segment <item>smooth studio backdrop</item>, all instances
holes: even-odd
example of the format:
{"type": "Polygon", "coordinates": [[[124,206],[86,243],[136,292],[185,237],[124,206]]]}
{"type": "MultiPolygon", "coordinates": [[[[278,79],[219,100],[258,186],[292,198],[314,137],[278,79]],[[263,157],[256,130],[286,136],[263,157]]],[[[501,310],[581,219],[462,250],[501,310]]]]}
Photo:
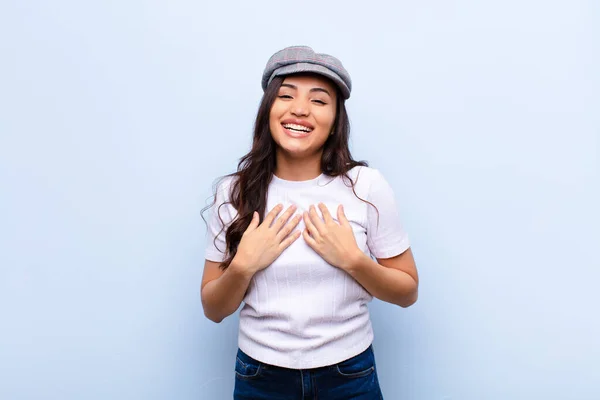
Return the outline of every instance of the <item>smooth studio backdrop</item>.
{"type": "Polygon", "coordinates": [[[422,278],[419,302],[406,310],[375,300],[371,307],[376,336],[375,347],[382,387],[388,400],[493,400],[522,399],[591,400],[600,398],[599,238],[599,77],[600,7],[596,1],[291,1],[27,1],[5,0],[0,3],[0,399],[110,400],[195,399],[231,399],[238,319],[233,315],[217,326],[203,316],[199,294],[203,260],[205,226],[200,216],[216,177],[233,171],[239,158],[249,149],[253,120],[261,97],[260,76],[269,55],[288,45],[304,44],[339,57],[353,76],[354,89],[349,103],[353,154],[381,170],[394,188],[422,278]]]}

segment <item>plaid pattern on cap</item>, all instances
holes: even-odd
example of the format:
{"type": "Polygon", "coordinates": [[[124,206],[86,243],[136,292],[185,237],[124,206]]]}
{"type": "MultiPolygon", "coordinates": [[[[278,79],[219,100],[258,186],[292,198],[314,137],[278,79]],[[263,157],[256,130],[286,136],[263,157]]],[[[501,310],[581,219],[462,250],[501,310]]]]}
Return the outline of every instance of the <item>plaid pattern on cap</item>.
{"type": "Polygon", "coordinates": [[[351,80],[349,74],[338,59],[330,55],[315,53],[312,48],[305,46],[292,46],[281,50],[275,53],[268,61],[262,77],[262,87],[264,91],[275,76],[282,76],[304,72],[322,75],[330,79],[339,87],[344,99],[349,99],[351,90],[351,80]]]}

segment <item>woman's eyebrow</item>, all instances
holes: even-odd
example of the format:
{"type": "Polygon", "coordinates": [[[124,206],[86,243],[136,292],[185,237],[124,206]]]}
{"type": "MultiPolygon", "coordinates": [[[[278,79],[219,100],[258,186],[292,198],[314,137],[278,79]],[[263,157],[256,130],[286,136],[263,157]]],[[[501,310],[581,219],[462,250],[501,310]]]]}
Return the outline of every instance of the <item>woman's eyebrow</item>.
{"type": "MultiPolygon", "coordinates": [[[[331,95],[329,91],[324,88],[320,87],[315,87],[311,89],[310,88],[310,92],[323,92],[330,96],[331,98],[331,95]]],[[[281,86],[283,87],[287,87],[295,90],[298,88],[295,85],[287,83],[282,83],[281,86]]]]}
{"type": "Polygon", "coordinates": [[[331,98],[331,95],[327,89],[319,87],[315,87],[310,90],[310,92],[323,92],[330,96],[331,98]]]}

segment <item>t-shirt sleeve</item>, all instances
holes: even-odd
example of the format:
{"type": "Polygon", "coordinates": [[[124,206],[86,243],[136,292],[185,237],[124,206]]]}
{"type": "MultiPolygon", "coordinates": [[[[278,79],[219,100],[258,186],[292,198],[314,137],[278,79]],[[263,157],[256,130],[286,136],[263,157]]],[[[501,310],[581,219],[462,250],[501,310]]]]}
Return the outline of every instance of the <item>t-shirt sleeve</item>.
{"type": "Polygon", "coordinates": [[[367,214],[367,244],[372,255],[376,258],[390,258],[399,255],[405,251],[410,247],[409,238],[403,227],[393,190],[381,173],[374,168],[371,172],[371,182],[367,198],[368,201],[378,208],[376,210],[371,205],[367,205],[368,209],[367,214]]]}
{"type": "Polygon", "coordinates": [[[225,238],[226,230],[237,216],[237,212],[233,206],[229,203],[231,182],[231,178],[227,177],[217,186],[216,193],[216,200],[209,210],[207,221],[206,243],[205,254],[205,259],[216,262],[222,262],[226,257],[226,242],[225,238]]]}

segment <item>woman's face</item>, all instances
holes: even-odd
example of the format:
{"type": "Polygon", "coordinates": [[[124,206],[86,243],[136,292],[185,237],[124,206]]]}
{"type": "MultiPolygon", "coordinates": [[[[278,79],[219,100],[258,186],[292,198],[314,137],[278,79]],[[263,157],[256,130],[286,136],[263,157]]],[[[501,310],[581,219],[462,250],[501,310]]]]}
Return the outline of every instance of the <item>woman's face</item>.
{"type": "Polygon", "coordinates": [[[313,155],[319,152],[332,131],[336,115],[336,92],[334,84],[327,79],[316,75],[299,75],[285,77],[270,111],[270,129],[273,139],[277,144],[279,150],[294,158],[313,155]]]}

